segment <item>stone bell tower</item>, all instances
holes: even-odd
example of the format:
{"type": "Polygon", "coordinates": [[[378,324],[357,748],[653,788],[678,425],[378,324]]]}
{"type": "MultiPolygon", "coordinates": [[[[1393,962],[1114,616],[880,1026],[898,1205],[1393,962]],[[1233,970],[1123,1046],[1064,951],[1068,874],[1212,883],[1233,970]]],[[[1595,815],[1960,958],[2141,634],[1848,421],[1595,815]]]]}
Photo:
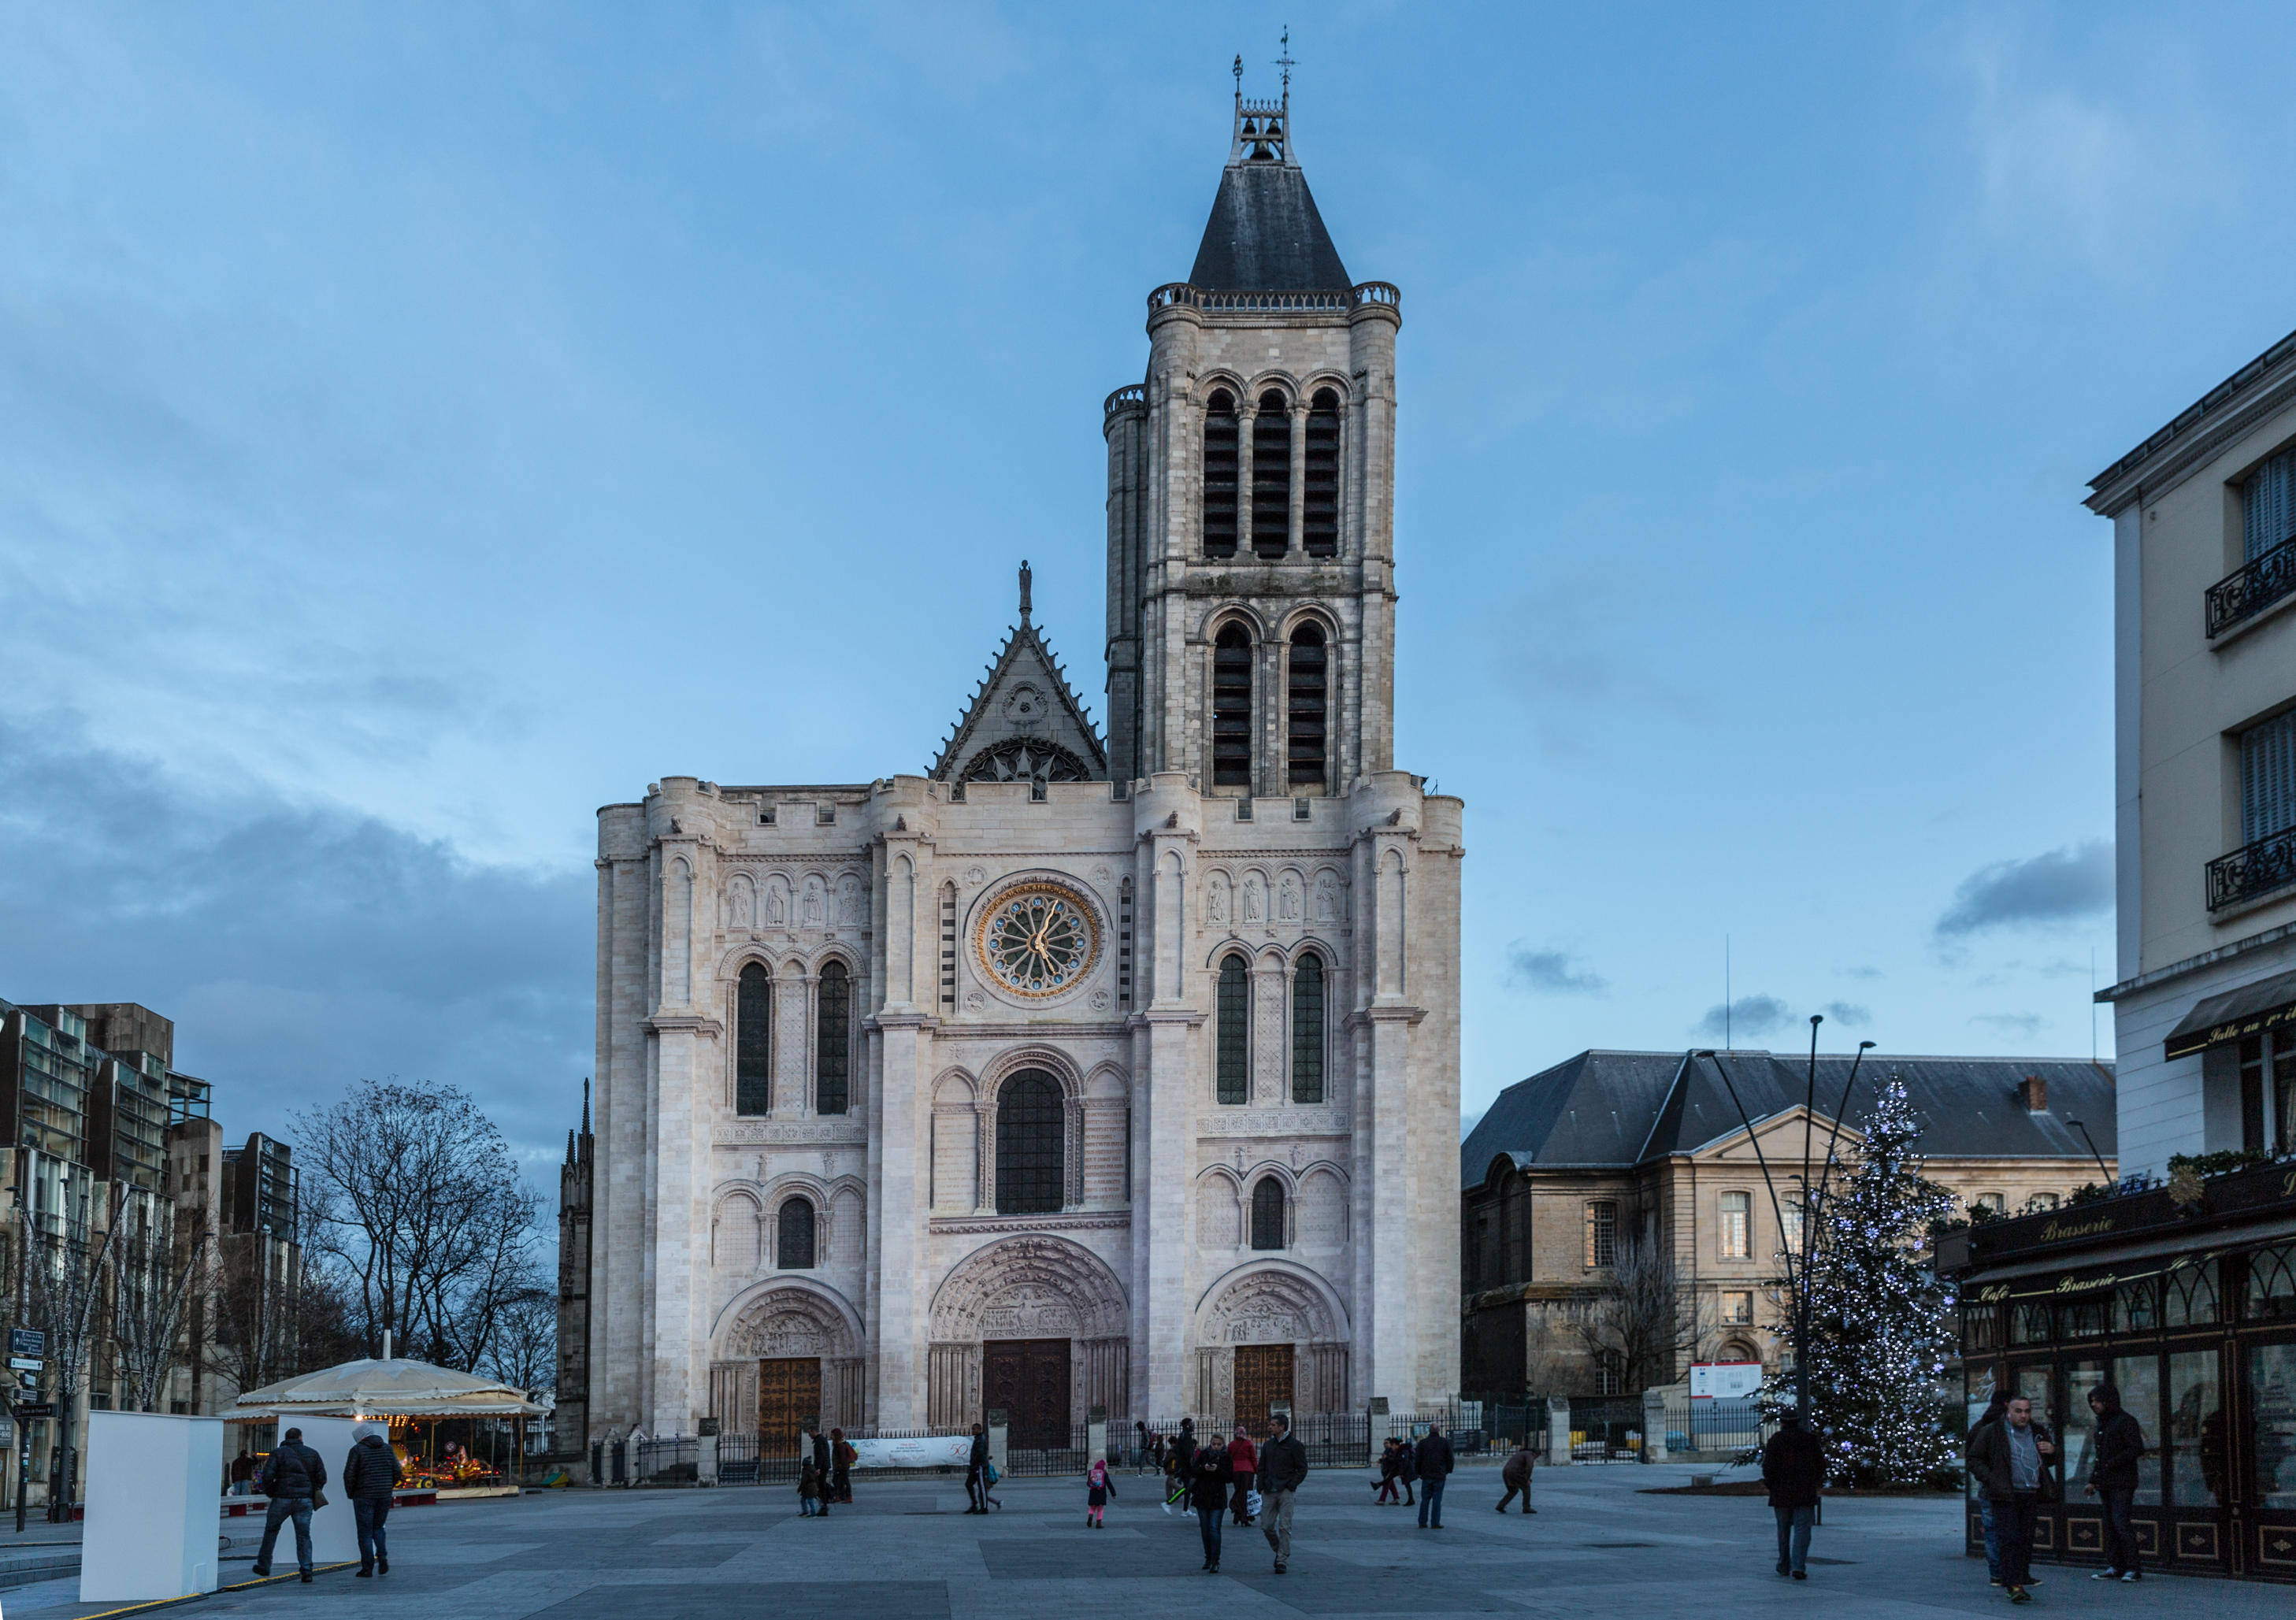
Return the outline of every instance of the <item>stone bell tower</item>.
{"type": "Polygon", "coordinates": [[[1119,389],[1106,400],[1110,771],[1120,781],[1184,771],[1207,793],[1240,798],[1340,796],[1366,774],[1392,768],[1394,349],[1400,295],[1386,282],[1352,283],[1318,212],[1297,157],[1287,86],[1280,101],[1235,99],[1231,151],[1189,280],[1160,286],[1148,296],[1149,360],[1145,381],[1119,389]]]}

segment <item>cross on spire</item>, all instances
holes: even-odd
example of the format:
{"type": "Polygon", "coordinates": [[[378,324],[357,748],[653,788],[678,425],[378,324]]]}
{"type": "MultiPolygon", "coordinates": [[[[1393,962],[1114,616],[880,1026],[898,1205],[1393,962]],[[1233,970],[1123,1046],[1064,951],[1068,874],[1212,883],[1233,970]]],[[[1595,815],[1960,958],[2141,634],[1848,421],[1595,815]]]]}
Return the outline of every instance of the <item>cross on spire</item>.
{"type": "Polygon", "coordinates": [[[1281,36],[1280,45],[1283,53],[1273,62],[1282,70],[1282,85],[1287,99],[1291,68],[1299,64],[1289,54],[1288,21],[1281,36]]]}

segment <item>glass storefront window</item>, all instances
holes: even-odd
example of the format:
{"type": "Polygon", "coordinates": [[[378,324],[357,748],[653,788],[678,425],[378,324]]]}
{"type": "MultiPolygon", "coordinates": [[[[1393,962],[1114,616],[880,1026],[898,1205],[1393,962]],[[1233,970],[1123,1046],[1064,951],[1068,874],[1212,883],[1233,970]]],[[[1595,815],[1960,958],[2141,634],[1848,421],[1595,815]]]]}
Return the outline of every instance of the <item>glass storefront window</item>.
{"type": "Polygon", "coordinates": [[[2046,1344],[2052,1341],[2052,1309],[2046,1301],[2028,1301],[2015,1303],[2012,1307],[2011,1342],[2017,1345],[2046,1344]]]}
{"type": "Polygon", "coordinates": [[[2251,1452],[2255,1460],[2255,1506],[2267,1509],[2296,1510],[2296,1343],[2251,1345],[2246,1352],[2251,1423],[2251,1452]]]}
{"type": "Polygon", "coordinates": [[[2213,1325],[2219,1321],[2217,1288],[2218,1263],[2212,1258],[2196,1265],[2181,1267],[2169,1272],[2163,1280],[2166,1325],[2171,1330],[2192,1326],[2213,1325]]]}
{"type": "MultiPolygon", "coordinates": [[[[2021,1397],[2030,1401],[2035,1422],[2046,1426],[2053,1440],[2062,1440],[2062,1427],[2054,1410],[2054,1390],[2059,1381],[2051,1364],[2021,1366],[2013,1370],[2010,1390],[2013,1398],[2021,1397]]],[[[2062,1456],[2061,1444],[2055,1457],[2046,1460],[2053,1463],[2062,1456]]]]}
{"type": "Polygon", "coordinates": [[[2112,1379],[2120,1393],[2124,1409],[2136,1420],[2143,1431],[2147,1449],[2140,1462],[2136,1502],[2154,1506],[2162,1503],[2161,1455],[2164,1434],[2161,1400],[2159,1357],[2149,1354],[2115,1358],[2112,1379]]]}
{"type": "Polygon", "coordinates": [[[2167,1440],[2171,1501],[2180,1506],[2222,1505],[2227,1494],[2226,1432],[2216,1350],[2172,1353],[2168,1358],[2169,1374],[2167,1440]]]}
{"type": "Polygon", "coordinates": [[[2255,1251],[2248,1259],[2248,1281],[2243,1314],[2251,1321],[2296,1321],[2296,1243],[2255,1251]]]}
{"type": "Polygon", "coordinates": [[[2154,1280],[2145,1279],[2125,1285],[2116,1292],[2112,1303],[2112,1331],[2117,1335],[2156,1332],[2161,1325],[2158,1306],[2158,1292],[2154,1280]]]}
{"type": "Polygon", "coordinates": [[[2101,1296],[2070,1301],[2060,1307],[2062,1338],[2070,1339],[2103,1337],[2106,1330],[2106,1300],[2101,1296]]]}
{"type": "Polygon", "coordinates": [[[2087,1404],[2088,1392],[2107,1379],[2107,1364],[2095,1361],[2078,1361],[2066,1363],[2060,1400],[2049,1411],[2049,1424],[2058,1442],[2059,1457],[2064,1470],[2061,1477],[2070,1495],[2077,1496],[2087,1483],[2094,1460],[2095,1437],[2095,1420],[2087,1404]]]}

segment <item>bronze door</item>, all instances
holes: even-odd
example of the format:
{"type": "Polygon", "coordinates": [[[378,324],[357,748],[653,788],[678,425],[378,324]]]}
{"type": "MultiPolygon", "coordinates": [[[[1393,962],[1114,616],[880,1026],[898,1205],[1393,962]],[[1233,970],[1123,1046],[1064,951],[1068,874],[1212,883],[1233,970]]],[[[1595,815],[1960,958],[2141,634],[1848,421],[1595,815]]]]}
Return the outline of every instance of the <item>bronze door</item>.
{"type": "Polygon", "coordinates": [[[1293,1400],[1294,1375],[1294,1346],[1288,1344],[1270,1346],[1238,1346],[1234,1351],[1235,1424],[1258,1440],[1268,1436],[1271,1407],[1278,1403],[1289,1406],[1293,1400]]]}
{"type": "Polygon", "coordinates": [[[765,1359],[759,1362],[758,1458],[792,1458],[800,1454],[802,1423],[810,1419],[817,1419],[821,1410],[821,1364],[818,1357],[765,1359]]]}
{"type": "Polygon", "coordinates": [[[1007,1413],[1007,1444],[1009,1448],[1036,1450],[1068,1447],[1071,1441],[1070,1339],[988,1340],[983,1345],[983,1398],[986,1410],[1002,1410],[1007,1413]]]}

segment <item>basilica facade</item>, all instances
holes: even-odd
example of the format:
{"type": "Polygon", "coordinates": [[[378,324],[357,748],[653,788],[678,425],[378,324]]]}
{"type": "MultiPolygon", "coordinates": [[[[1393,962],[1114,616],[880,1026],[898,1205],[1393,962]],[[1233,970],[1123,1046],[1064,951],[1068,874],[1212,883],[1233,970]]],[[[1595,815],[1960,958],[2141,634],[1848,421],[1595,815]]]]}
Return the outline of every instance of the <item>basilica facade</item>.
{"type": "Polygon", "coordinates": [[[1448,1394],[1459,1370],[1457,1139],[1461,805],[1393,764],[1395,288],[1349,279],[1293,152],[1288,101],[1235,103],[1233,146],[1191,276],[1148,297],[1146,379],[1107,398],[1107,736],[1098,732],[1034,620],[1022,568],[1019,620],[932,766],[863,784],[742,786],[676,775],[599,813],[596,1133],[581,1376],[588,1434],[791,1434],[799,1419],[892,1430],[965,1425],[1004,1409],[1014,1444],[1059,1441],[1095,1406],[1114,1420],[1264,1421],[1271,1407],[1347,1411],[1382,1395],[1398,1411],[1448,1394]]]}

